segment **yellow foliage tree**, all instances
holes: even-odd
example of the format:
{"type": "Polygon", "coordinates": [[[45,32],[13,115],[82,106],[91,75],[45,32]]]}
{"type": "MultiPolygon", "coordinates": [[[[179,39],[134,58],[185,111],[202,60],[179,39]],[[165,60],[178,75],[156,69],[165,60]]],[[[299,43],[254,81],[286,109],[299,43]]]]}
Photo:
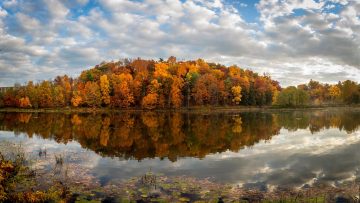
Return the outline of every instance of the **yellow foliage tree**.
{"type": "Polygon", "coordinates": [[[171,102],[173,106],[173,107],[178,108],[181,106],[182,102],[182,96],[181,92],[183,85],[183,80],[181,78],[175,77],[174,76],[173,81],[171,86],[171,90],[170,94],[171,98],[171,102]]]}
{"type": "Polygon", "coordinates": [[[278,101],[279,91],[275,89],[273,90],[272,101],[273,106],[274,105],[278,103],[278,101]]]}
{"type": "Polygon", "coordinates": [[[110,88],[109,81],[107,77],[107,75],[102,75],[100,78],[100,88],[101,90],[103,103],[106,105],[110,104],[110,88]]]}
{"type": "Polygon", "coordinates": [[[48,81],[43,81],[39,86],[38,93],[39,101],[39,105],[41,108],[45,108],[52,107],[53,105],[52,91],[51,87],[51,83],[48,81]]]}
{"type": "Polygon", "coordinates": [[[237,104],[239,104],[241,100],[242,95],[241,94],[241,90],[242,90],[240,86],[233,86],[231,89],[233,95],[233,99],[232,101],[237,104]]]}
{"type": "Polygon", "coordinates": [[[66,106],[65,105],[65,100],[64,91],[62,87],[58,85],[56,85],[53,90],[53,106],[58,107],[66,106]]]}
{"type": "Polygon", "coordinates": [[[85,94],[85,98],[84,99],[86,104],[90,107],[97,107],[101,106],[101,93],[99,85],[95,82],[87,81],[89,82],[86,82],[84,90],[85,94]]]}
{"type": "Polygon", "coordinates": [[[155,63],[155,68],[154,77],[157,78],[166,78],[171,77],[171,76],[168,71],[168,67],[169,68],[167,64],[165,63],[157,63],[156,65],[155,63]]]}
{"type": "Polygon", "coordinates": [[[341,93],[341,89],[336,85],[331,85],[328,90],[329,92],[329,94],[332,100],[334,100],[340,97],[341,93]]]}

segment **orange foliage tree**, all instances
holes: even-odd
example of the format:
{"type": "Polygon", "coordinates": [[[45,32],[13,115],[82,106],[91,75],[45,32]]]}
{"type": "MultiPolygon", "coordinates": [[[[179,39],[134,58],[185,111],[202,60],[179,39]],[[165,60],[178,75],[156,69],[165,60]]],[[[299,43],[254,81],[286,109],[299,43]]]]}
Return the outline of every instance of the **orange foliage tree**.
{"type": "Polygon", "coordinates": [[[207,73],[207,74],[200,76],[200,77],[196,83],[194,88],[193,90],[193,94],[195,101],[195,103],[199,105],[206,104],[218,104],[221,99],[224,99],[225,95],[224,90],[225,89],[223,81],[218,80],[214,75],[207,73]]]}
{"type": "Polygon", "coordinates": [[[20,98],[19,101],[19,106],[22,108],[27,108],[32,107],[30,100],[28,97],[22,97],[24,98],[20,98]]]}
{"type": "Polygon", "coordinates": [[[114,91],[114,95],[112,98],[112,106],[117,107],[122,107],[126,108],[130,106],[134,103],[134,98],[132,89],[133,79],[131,75],[127,73],[123,73],[119,75],[113,75],[112,78],[112,82],[114,91]]]}
{"type": "Polygon", "coordinates": [[[150,85],[149,86],[148,94],[143,98],[142,103],[142,107],[148,109],[152,109],[157,107],[159,98],[158,92],[161,86],[161,84],[155,79],[153,80],[152,80],[150,85]]]}

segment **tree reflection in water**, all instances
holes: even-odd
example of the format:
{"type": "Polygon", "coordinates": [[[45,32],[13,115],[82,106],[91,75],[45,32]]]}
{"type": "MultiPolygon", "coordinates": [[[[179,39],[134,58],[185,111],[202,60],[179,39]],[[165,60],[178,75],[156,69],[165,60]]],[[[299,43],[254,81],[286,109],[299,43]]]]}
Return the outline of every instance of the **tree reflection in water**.
{"type": "Polygon", "coordinates": [[[299,129],[308,129],[312,134],[324,129],[335,128],[351,133],[357,130],[360,123],[360,112],[352,111],[336,111],[332,112],[326,111],[290,111],[288,112],[276,112],[220,113],[203,114],[199,113],[159,112],[131,112],[108,114],[73,114],[51,113],[0,113],[0,130],[13,131],[17,134],[25,133],[30,137],[36,135],[46,139],[53,139],[60,143],[67,143],[73,140],[77,141],[83,147],[91,150],[105,157],[117,157],[140,160],[147,158],[167,158],[172,161],[176,161],[180,157],[193,157],[202,158],[209,154],[228,150],[236,152],[245,147],[251,146],[263,140],[269,140],[280,132],[282,128],[291,131],[295,131],[299,129]]]}

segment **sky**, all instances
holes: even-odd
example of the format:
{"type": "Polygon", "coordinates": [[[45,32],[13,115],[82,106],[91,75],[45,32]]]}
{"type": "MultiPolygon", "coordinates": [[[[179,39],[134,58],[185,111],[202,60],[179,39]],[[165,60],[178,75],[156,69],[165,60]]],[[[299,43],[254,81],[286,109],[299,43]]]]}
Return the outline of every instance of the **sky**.
{"type": "Polygon", "coordinates": [[[191,60],[202,58],[208,61],[231,65],[236,64],[242,68],[269,74],[283,86],[295,85],[307,82],[311,79],[332,83],[349,79],[360,82],[360,0],[154,0],[0,0],[0,86],[11,86],[15,83],[24,84],[27,80],[39,81],[65,74],[76,77],[84,70],[92,67],[104,61],[119,60],[125,58],[166,59],[170,56],[176,56],[178,60],[191,60]]]}

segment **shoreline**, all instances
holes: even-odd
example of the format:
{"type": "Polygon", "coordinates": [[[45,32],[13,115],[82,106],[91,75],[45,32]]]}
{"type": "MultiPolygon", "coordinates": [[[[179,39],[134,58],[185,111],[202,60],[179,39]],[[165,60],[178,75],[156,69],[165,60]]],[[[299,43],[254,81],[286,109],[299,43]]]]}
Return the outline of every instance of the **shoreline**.
{"type": "Polygon", "coordinates": [[[258,106],[208,106],[198,107],[196,106],[188,108],[184,107],[175,109],[175,108],[152,109],[132,108],[123,109],[119,108],[107,108],[109,107],[91,108],[87,107],[77,108],[66,107],[62,108],[40,108],[36,109],[14,108],[0,108],[0,112],[7,113],[110,113],[133,112],[169,112],[192,113],[222,113],[231,112],[235,113],[246,112],[260,112],[267,111],[265,112],[278,111],[295,111],[318,110],[356,110],[360,110],[360,105],[339,105],[337,106],[313,106],[291,107],[267,106],[260,107],[258,106]]]}

